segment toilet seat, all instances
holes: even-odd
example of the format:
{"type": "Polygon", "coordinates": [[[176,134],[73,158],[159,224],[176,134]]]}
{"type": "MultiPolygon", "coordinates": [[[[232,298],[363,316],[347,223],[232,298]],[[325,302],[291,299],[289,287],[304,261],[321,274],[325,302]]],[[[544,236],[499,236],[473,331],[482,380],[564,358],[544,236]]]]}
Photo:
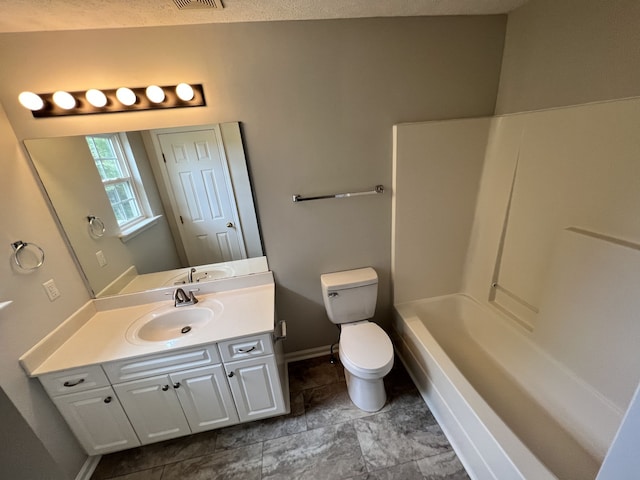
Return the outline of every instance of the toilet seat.
{"type": "Polygon", "coordinates": [[[344,367],[353,374],[364,379],[376,379],[384,377],[392,369],[394,357],[393,346],[386,332],[376,324],[368,321],[349,324],[343,324],[340,337],[339,356],[344,367]]]}

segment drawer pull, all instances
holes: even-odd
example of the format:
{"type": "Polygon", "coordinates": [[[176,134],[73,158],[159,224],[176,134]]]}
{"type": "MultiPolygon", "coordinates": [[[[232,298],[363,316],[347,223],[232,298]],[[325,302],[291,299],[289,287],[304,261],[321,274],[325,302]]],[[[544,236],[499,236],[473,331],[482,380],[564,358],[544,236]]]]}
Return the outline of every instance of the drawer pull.
{"type": "Polygon", "coordinates": [[[238,348],[237,352],[240,353],[249,353],[257,348],[256,347],[255,345],[250,348],[246,349],[240,348],[238,348]]]}
{"type": "Polygon", "coordinates": [[[169,389],[169,385],[165,385],[161,387],[162,391],[168,391],[169,389]]]}
{"type": "Polygon", "coordinates": [[[113,397],[109,396],[105,398],[104,401],[105,404],[109,404],[112,400],[112,398],[113,397]]]}
{"type": "Polygon", "coordinates": [[[73,387],[78,385],[84,383],[85,379],[86,378],[81,378],[74,381],[65,381],[63,385],[65,386],[63,387],[73,387]]]}

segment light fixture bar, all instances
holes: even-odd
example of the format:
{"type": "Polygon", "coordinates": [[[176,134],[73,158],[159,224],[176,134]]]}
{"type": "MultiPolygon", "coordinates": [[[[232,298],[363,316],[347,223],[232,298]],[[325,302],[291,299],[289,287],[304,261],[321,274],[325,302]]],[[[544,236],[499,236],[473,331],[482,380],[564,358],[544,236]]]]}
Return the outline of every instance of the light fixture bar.
{"type": "Polygon", "coordinates": [[[88,101],[86,95],[87,91],[78,91],[68,92],[75,100],[75,107],[68,109],[61,108],[53,100],[54,93],[42,93],[36,94],[44,101],[44,106],[38,110],[32,110],[33,117],[38,118],[106,113],[116,113],[149,110],[206,106],[202,84],[189,84],[193,90],[193,98],[189,100],[182,100],[176,93],[176,85],[163,86],[159,87],[164,94],[164,99],[156,104],[150,101],[146,94],[146,87],[129,88],[135,95],[135,103],[128,105],[121,102],[116,95],[117,89],[102,89],[107,101],[103,107],[96,107],[88,101]]]}

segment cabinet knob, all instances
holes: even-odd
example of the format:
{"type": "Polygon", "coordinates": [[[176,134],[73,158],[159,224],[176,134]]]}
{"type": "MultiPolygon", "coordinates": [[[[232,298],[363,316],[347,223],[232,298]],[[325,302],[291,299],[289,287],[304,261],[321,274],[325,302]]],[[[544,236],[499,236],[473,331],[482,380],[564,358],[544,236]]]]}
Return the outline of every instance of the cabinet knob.
{"type": "Polygon", "coordinates": [[[109,403],[112,401],[112,397],[110,396],[109,396],[104,399],[104,403],[108,404],[109,403]]]}
{"type": "Polygon", "coordinates": [[[177,382],[173,384],[173,388],[176,389],[180,388],[181,385],[180,382],[177,382]]]}
{"type": "Polygon", "coordinates": [[[169,389],[169,385],[165,385],[161,387],[162,391],[168,391],[169,389]]]}
{"type": "Polygon", "coordinates": [[[234,372],[233,371],[229,373],[228,376],[230,378],[234,376],[234,372]]]}

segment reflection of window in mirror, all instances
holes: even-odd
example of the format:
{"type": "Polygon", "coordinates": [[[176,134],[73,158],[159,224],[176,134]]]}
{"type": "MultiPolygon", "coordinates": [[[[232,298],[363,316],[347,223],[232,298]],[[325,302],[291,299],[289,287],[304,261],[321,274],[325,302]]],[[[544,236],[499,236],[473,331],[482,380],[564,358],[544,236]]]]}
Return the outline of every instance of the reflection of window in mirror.
{"type": "Polygon", "coordinates": [[[114,133],[115,134],[93,135],[85,137],[121,231],[128,229],[152,216],[140,177],[136,163],[125,135],[114,133]]]}

